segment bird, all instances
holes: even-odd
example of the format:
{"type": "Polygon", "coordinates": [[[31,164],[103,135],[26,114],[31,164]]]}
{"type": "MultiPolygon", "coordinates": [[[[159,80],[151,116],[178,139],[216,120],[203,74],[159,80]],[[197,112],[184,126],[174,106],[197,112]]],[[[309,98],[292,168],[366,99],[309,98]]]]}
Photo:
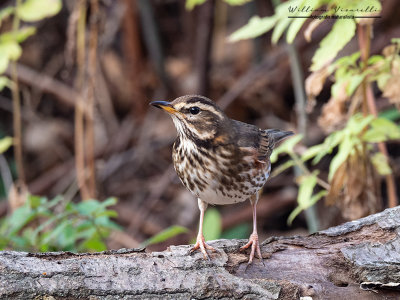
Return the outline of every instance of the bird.
{"type": "Polygon", "coordinates": [[[275,146],[285,138],[293,134],[293,132],[274,129],[261,129],[256,126],[231,119],[211,100],[203,96],[197,95],[186,95],[177,98],[171,102],[165,101],[154,101],[150,104],[165,111],[171,116],[177,131],[177,137],[172,148],[172,159],[175,170],[182,183],[191,193],[197,197],[200,214],[199,228],[196,242],[190,251],[200,250],[205,259],[210,259],[206,250],[217,251],[205,242],[203,231],[204,215],[208,205],[224,205],[237,203],[249,200],[252,206],[253,222],[253,230],[248,241],[239,251],[243,251],[251,247],[248,265],[252,264],[255,253],[263,263],[257,229],[256,207],[261,191],[271,172],[270,156],[275,146]]]}

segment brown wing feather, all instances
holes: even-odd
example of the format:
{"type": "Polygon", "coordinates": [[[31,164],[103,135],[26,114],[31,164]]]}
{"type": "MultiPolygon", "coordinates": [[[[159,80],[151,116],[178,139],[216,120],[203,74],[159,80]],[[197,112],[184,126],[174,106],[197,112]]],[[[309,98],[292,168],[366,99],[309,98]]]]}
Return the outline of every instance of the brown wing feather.
{"type": "Polygon", "coordinates": [[[262,161],[266,161],[270,156],[272,153],[273,149],[275,145],[275,141],[274,140],[266,131],[259,129],[260,135],[259,145],[258,150],[258,157],[257,159],[262,162],[262,161]]]}
{"type": "Polygon", "coordinates": [[[293,134],[293,132],[274,129],[263,130],[253,125],[233,120],[232,119],[234,135],[239,147],[250,147],[256,150],[256,156],[258,161],[262,163],[267,162],[276,144],[285,138],[293,134]]]}

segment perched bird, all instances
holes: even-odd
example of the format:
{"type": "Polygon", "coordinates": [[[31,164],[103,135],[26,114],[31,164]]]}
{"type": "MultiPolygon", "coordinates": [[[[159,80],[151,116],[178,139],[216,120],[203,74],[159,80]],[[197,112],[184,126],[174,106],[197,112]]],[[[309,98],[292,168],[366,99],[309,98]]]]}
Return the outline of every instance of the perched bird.
{"type": "Polygon", "coordinates": [[[203,224],[204,214],[208,204],[217,205],[231,204],[250,200],[253,210],[253,231],[247,244],[242,247],[241,251],[252,246],[248,264],[252,262],[255,252],[262,260],[258,237],[256,221],[256,206],[259,196],[259,192],[267,181],[271,169],[270,156],[276,144],[283,139],[294,133],[275,129],[262,130],[255,126],[230,119],[225,114],[215,103],[206,97],[195,95],[187,95],[178,98],[171,102],[161,101],[155,101],[150,104],[163,110],[170,114],[178,133],[177,138],[174,143],[172,155],[174,167],[181,181],[198,199],[198,204],[200,211],[200,219],[199,230],[196,243],[192,250],[200,249],[206,259],[209,259],[206,249],[216,251],[213,247],[205,243],[203,232],[203,224]]]}

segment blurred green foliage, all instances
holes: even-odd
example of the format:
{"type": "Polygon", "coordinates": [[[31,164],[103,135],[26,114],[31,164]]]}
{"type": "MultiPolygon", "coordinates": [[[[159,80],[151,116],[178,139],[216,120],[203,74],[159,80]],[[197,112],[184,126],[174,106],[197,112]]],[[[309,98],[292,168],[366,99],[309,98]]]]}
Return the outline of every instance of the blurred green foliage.
{"type": "MultiPolygon", "coordinates": [[[[215,208],[209,208],[205,213],[203,226],[204,228],[204,236],[206,241],[211,240],[215,240],[220,238],[233,239],[231,238],[242,239],[247,238],[250,233],[251,227],[249,224],[240,224],[236,226],[225,231],[222,231],[222,217],[219,211],[215,208]]],[[[164,230],[152,237],[147,240],[140,245],[142,247],[163,242],[180,234],[188,232],[188,228],[176,225],[173,225],[164,230]]],[[[194,238],[190,241],[193,245],[196,241],[196,238],[194,238]]]]}
{"type": "Polygon", "coordinates": [[[251,232],[252,226],[248,223],[243,223],[235,226],[222,232],[221,236],[218,238],[229,239],[247,239],[249,236],[251,232]]]}
{"type": "MultiPolygon", "coordinates": [[[[206,0],[186,0],[186,9],[191,10],[196,6],[200,5],[206,2],[206,0]]],[[[237,5],[242,5],[248,2],[252,1],[253,0],[223,0],[230,5],[236,6],[237,5]]]]}
{"type": "Polygon", "coordinates": [[[356,21],[350,17],[355,16],[369,16],[370,12],[364,12],[365,7],[373,7],[378,13],[381,9],[381,3],[377,0],[356,0],[352,1],[332,0],[291,0],[282,3],[276,6],[274,15],[261,18],[257,16],[252,17],[247,24],[232,34],[228,39],[232,42],[257,37],[273,29],[272,38],[272,42],[276,44],[286,30],[286,42],[292,43],[307,19],[314,11],[318,12],[318,9],[324,7],[325,12],[318,17],[321,19],[315,19],[311,24],[306,38],[311,40],[311,32],[320,24],[324,17],[329,17],[336,14],[345,12],[347,19],[337,19],[330,32],[322,40],[312,59],[311,71],[315,71],[320,69],[331,62],[356,33],[356,21]],[[310,7],[313,9],[303,10],[302,7],[310,7]]]}
{"type": "Polygon", "coordinates": [[[222,238],[231,239],[243,239],[248,238],[251,229],[250,225],[246,223],[240,224],[225,231],[222,230],[222,217],[220,213],[216,208],[212,207],[207,210],[205,214],[203,226],[204,226],[204,236],[206,241],[210,240],[214,240],[222,238]]]}
{"type": "Polygon", "coordinates": [[[4,153],[6,151],[11,147],[13,143],[13,139],[10,137],[4,137],[0,139],[0,154],[4,153]]]}
{"type": "Polygon", "coordinates": [[[275,1],[275,13],[271,16],[265,17],[253,16],[247,24],[229,36],[231,42],[257,37],[272,30],[272,42],[276,43],[286,31],[286,43],[292,43],[307,19],[313,15],[314,20],[308,23],[304,32],[306,40],[311,41],[312,32],[327,18],[334,21],[331,31],[321,40],[319,47],[314,54],[310,68],[313,72],[306,81],[305,88],[312,107],[316,97],[321,91],[326,80],[330,75],[334,74],[334,83],[331,88],[331,109],[335,104],[337,108],[345,102],[353,102],[345,119],[347,123],[342,130],[334,131],[328,135],[323,143],[309,148],[301,155],[297,154],[293,147],[303,138],[299,135],[287,140],[273,152],[271,161],[275,162],[280,153],[287,153],[291,158],[274,170],[273,176],[293,166],[298,166],[302,174],[296,179],[299,185],[298,206],[287,219],[289,224],[303,210],[308,208],[324,196],[338,195],[343,186],[342,182],[344,166],[350,167],[357,157],[369,160],[379,175],[385,176],[392,173],[386,156],[377,150],[372,144],[400,138],[400,129],[393,121],[399,119],[400,115],[396,108],[382,114],[377,118],[356,113],[357,101],[353,99],[358,90],[363,89],[365,94],[366,85],[362,86],[362,83],[376,83],[383,94],[391,102],[398,105],[399,101],[398,93],[400,56],[400,39],[396,38],[392,39],[392,44],[385,48],[382,55],[375,55],[363,60],[360,59],[360,51],[333,61],[338,53],[347,45],[356,33],[356,25],[365,26],[360,17],[371,17],[379,15],[382,8],[380,0],[356,0],[352,1],[330,0],[290,0],[285,2],[275,1]],[[305,162],[312,159],[312,165],[316,164],[324,157],[337,151],[329,166],[328,183],[318,177],[319,171],[310,172],[305,162]],[[314,189],[318,184],[320,189],[314,189]]]}
{"type": "Polygon", "coordinates": [[[89,200],[78,203],[67,201],[60,195],[49,201],[46,197],[32,196],[31,194],[24,205],[18,208],[10,215],[0,220],[0,250],[12,249],[22,251],[40,252],[53,251],[71,251],[75,252],[98,251],[106,250],[105,240],[113,230],[120,230],[119,226],[109,219],[117,217],[117,213],[113,210],[108,209],[108,207],[116,204],[116,198],[109,198],[102,202],[95,200],[89,200]]]}
{"type": "MultiPolygon", "coordinates": [[[[32,22],[39,21],[45,18],[53,16],[57,14],[61,10],[62,4],[62,0],[24,0],[26,1],[16,0],[16,6],[9,6],[0,10],[0,27],[4,20],[12,16],[14,17],[14,23],[18,24],[16,21],[32,22]]],[[[11,89],[12,85],[11,80],[5,76],[1,76],[6,70],[10,62],[18,60],[22,53],[22,49],[20,44],[30,36],[35,34],[36,30],[34,26],[26,26],[21,28],[17,28],[13,30],[4,32],[0,36],[0,91],[7,86],[11,89]]]]}
{"type": "MultiPolygon", "coordinates": [[[[250,225],[246,223],[240,224],[225,231],[222,230],[222,217],[220,212],[215,208],[213,207],[208,209],[205,213],[203,225],[203,231],[204,237],[206,241],[220,239],[220,238],[231,239],[243,239],[248,238],[251,229],[250,225]]],[[[196,242],[196,238],[194,238],[189,242],[193,244],[196,242]]]]}
{"type": "Polygon", "coordinates": [[[220,238],[222,231],[222,219],[221,215],[217,209],[215,208],[209,208],[206,212],[204,218],[203,227],[204,225],[204,236],[206,241],[209,240],[216,240],[216,239],[220,238]]]}
{"type": "Polygon", "coordinates": [[[26,22],[32,22],[39,21],[47,17],[55,16],[61,10],[62,6],[62,0],[25,0],[20,6],[16,8],[16,13],[20,19],[26,22]]]}
{"type": "Polygon", "coordinates": [[[333,132],[325,139],[323,143],[310,147],[299,156],[296,152],[294,148],[302,139],[302,135],[297,135],[284,141],[273,153],[271,157],[271,162],[276,162],[279,154],[284,153],[288,154],[291,159],[276,169],[271,175],[274,176],[294,165],[299,165],[304,174],[298,178],[299,188],[298,199],[297,197],[298,206],[291,214],[288,219],[288,223],[291,224],[295,217],[303,210],[311,206],[328,193],[327,188],[328,183],[324,184],[324,182],[318,178],[318,171],[311,172],[305,164],[306,161],[311,160],[312,165],[319,163],[323,157],[332,154],[335,149],[338,150],[331,160],[328,178],[330,184],[340,166],[352,156],[361,151],[365,142],[372,154],[371,161],[377,172],[381,175],[386,175],[392,172],[385,156],[379,152],[373,152],[373,143],[382,142],[393,140],[400,139],[400,127],[390,120],[381,117],[375,118],[373,115],[363,116],[359,113],[352,116],[347,123],[345,128],[341,130],[333,132]],[[315,194],[314,191],[318,183],[321,190],[315,194]]]}
{"type": "Polygon", "coordinates": [[[189,230],[185,227],[176,225],[173,225],[163,230],[157,234],[142,243],[141,243],[140,247],[144,247],[155,244],[163,242],[180,234],[185,233],[189,230]]]}

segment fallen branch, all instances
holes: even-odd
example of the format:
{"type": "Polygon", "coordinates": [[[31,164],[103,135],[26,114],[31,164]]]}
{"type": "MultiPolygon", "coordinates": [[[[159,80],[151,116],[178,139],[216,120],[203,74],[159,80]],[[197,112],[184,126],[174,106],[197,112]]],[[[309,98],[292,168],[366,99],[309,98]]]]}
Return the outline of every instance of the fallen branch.
{"type": "Polygon", "coordinates": [[[263,243],[262,250],[265,266],[256,259],[254,264],[246,268],[248,256],[237,251],[244,240],[220,240],[209,243],[219,251],[211,255],[211,261],[205,261],[200,253],[187,254],[191,246],[172,246],[164,252],[146,253],[139,249],[122,250],[88,254],[75,254],[67,252],[45,253],[0,252],[0,299],[32,299],[39,296],[58,297],[65,299],[194,299],[202,298],[271,299],[297,299],[303,296],[309,296],[313,299],[334,299],[342,297],[349,299],[377,299],[398,297],[396,290],[400,272],[400,206],[374,215],[304,237],[274,237],[263,243]]]}

